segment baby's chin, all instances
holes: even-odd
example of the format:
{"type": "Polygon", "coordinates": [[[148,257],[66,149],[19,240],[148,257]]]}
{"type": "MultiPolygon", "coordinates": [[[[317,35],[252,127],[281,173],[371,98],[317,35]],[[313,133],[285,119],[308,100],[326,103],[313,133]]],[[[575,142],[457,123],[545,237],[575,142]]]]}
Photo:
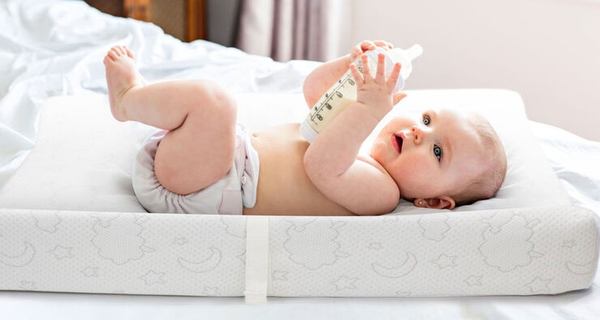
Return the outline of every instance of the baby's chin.
{"type": "Polygon", "coordinates": [[[383,165],[384,160],[387,152],[387,148],[386,144],[378,139],[373,142],[373,143],[370,148],[369,153],[370,157],[374,159],[378,162],[383,165]]]}

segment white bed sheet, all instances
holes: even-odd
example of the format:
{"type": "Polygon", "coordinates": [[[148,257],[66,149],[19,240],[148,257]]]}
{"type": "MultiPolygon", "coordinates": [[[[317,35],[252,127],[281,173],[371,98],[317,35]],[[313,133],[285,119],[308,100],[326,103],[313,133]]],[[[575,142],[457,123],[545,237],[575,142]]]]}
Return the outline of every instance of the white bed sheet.
{"type": "MultiPolygon", "coordinates": [[[[284,316],[290,319],[329,319],[333,318],[356,319],[394,319],[398,318],[449,319],[598,319],[600,315],[600,275],[597,271],[593,285],[590,289],[553,296],[503,297],[408,298],[270,298],[267,305],[245,305],[242,298],[171,297],[21,292],[0,292],[0,305],[5,319],[30,319],[34,318],[53,319],[100,319],[113,318],[162,319],[166,318],[189,319],[205,318],[224,319],[246,319],[251,318],[280,319],[284,316]]],[[[532,131],[540,143],[547,157],[572,201],[579,205],[592,209],[600,218],[600,193],[595,191],[600,184],[600,170],[597,165],[600,159],[600,143],[586,140],[558,128],[530,121],[532,131]]]]}
{"type": "Polygon", "coordinates": [[[173,78],[209,79],[225,85],[231,90],[238,93],[253,92],[299,92],[298,84],[306,75],[307,66],[313,65],[317,62],[295,61],[287,64],[274,62],[270,58],[248,55],[234,48],[225,48],[219,45],[201,40],[191,43],[184,43],[166,34],[153,24],[106,15],[90,7],[82,1],[50,0],[46,1],[30,0],[2,0],[0,6],[0,136],[0,186],[1,188],[22,163],[36,143],[40,110],[47,97],[81,94],[92,92],[105,93],[106,88],[104,67],[100,62],[111,46],[118,45],[128,45],[136,54],[138,67],[142,75],[150,81],[173,78]]]}

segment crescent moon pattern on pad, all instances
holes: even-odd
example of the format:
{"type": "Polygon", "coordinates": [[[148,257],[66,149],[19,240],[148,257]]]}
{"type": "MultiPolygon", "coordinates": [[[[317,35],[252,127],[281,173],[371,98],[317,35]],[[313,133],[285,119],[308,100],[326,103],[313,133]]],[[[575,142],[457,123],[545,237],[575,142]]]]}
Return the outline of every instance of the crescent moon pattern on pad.
{"type": "Polygon", "coordinates": [[[5,253],[0,253],[0,263],[10,266],[17,267],[21,267],[26,265],[30,263],[33,259],[35,255],[35,249],[32,244],[28,242],[24,242],[24,248],[22,253],[17,255],[12,256],[4,254],[5,253]]]}
{"type": "Polygon", "coordinates": [[[177,260],[178,264],[183,268],[196,273],[200,273],[209,271],[217,267],[221,260],[222,256],[221,251],[214,247],[210,248],[211,253],[209,257],[204,260],[197,262],[191,261],[181,257],[178,257],[177,260]]]}
{"type": "Polygon", "coordinates": [[[595,267],[594,261],[588,263],[580,264],[575,263],[568,260],[565,264],[568,270],[573,273],[581,275],[593,273],[595,270],[596,265],[595,267]]]}
{"type": "Polygon", "coordinates": [[[384,277],[391,278],[398,278],[406,275],[411,272],[416,267],[417,261],[415,255],[409,252],[406,259],[400,266],[394,267],[387,267],[382,265],[378,263],[373,263],[372,266],[374,272],[384,277]]]}

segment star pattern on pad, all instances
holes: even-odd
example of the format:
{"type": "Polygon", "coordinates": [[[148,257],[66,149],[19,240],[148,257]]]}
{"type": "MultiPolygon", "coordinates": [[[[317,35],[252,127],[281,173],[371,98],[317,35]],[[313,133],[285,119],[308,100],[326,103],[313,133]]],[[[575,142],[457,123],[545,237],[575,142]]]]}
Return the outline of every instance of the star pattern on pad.
{"type": "Polygon", "coordinates": [[[562,247],[566,248],[571,249],[576,246],[576,244],[575,240],[571,239],[572,240],[567,240],[563,241],[562,246],[562,247]]]}
{"type": "Polygon", "coordinates": [[[19,286],[21,289],[26,290],[35,290],[37,287],[35,282],[26,280],[21,280],[19,286]]]}
{"type": "Polygon", "coordinates": [[[163,278],[165,274],[164,272],[156,272],[152,270],[151,270],[139,278],[145,282],[146,285],[162,284],[166,282],[163,278]]]}
{"type": "Polygon", "coordinates": [[[344,276],[341,276],[336,280],[332,283],[336,286],[336,290],[339,291],[345,289],[356,289],[356,287],[354,283],[359,279],[357,278],[352,278],[344,276]]]}
{"type": "Polygon", "coordinates": [[[89,266],[80,271],[86,277],[97,277],[99,276],[98,273],[99,268],[97,267],[93,267],[89,266]]]}
{"type": "Polygon", "coordinates": [[[237,260],[238,259],[244,264],[246,263],[246,259],[245,258],[246,254],[245,250],[243,250],[245,251],[238,255],[236,255],[237,260]]]}
{"type": "Polygon", "coordinates": [[[368,247],[369,249],[374,250],[379,250],[383,248],[383,245],[381,243],[377,242],[373,242],[368,245],[368,247]]]}
{"type": "Polygon", "coordinates": [[[74,247],[64,247],[60,245],[58,245],[53,248],[55,249],[50,250],[49,253],[59,260],[67,258],[72,258],[73,256],[72,252],[73,248],[74,247]]]}
{"type": "Polygon", "coordinates": [[[288,280],[287,277],[288,272],[286,271],[274,271],[272,274],[272,276],[273,280],[286,281],[288,280]]]}
{"type": "Polygon", "coordinates": [[[406,291],[400,290],[395,292],[396,296],[403,297],[408,297],[412,295],[412,292],[410,291],[406,291]]]}
{"type": "Polygon", "coordinates": [[[443,269],[456,266],[455,261],[455,260],[458,256],[450,256],[445,254],[441,254],[436,260],[431,260],[432,263],[437,265],[440,269],[443,269]]]}
{"type": "Polygon", "coordinates": [[[539,277],[535,277],[532,281],[526,284],[525,286],[529,288],[532,293],[545,292],[551,289],[548,286],[552,279],[544,279],[539,277]]]}
{"type": "Polygon", "coordinates": [[[476,286],[480,286],[482,285],[481,281],[483,276],[481,275],[475,276],[477,275],[472,275],[463,281],[468,284],[467,285],[471,287],[476,286]]]}
{"type": "Polygon", "coordinates": [[[58,226],[62,221],[56,212],[54,215],[45,215],[43,219],[40,219],[36,217],[34,217],[35,221],[35,226],[39,229],[45,232],[50,233],[54,233],[58,230],[58,226]]]}
{"type": "Polygon", "coordinates": [[[177,245],[182,246],[188,243],[188,242],[187,238],[183,237],[178,237],[174,239],[172,243],[173,245],[177,245]]]}

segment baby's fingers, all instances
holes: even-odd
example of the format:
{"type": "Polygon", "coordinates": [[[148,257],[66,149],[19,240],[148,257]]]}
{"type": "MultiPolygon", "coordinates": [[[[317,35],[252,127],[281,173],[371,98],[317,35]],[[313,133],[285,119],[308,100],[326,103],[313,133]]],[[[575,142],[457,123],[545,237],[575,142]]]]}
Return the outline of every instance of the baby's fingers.
{"type": "Polygon", "coordinates": [[[363,83],[364,81],[362,76],[358,70],[356,66],[356,64],[352,63],[351,65],[350,63],[350,68],[352,75],[355,80],[357,84],[357,87],[360,87],[363,83]]]}
{"type": "Polygon", "coordinates": [[[385,81],[384,68],[385,70],[385,57],[384,55],[380,53],[377,58],[377,67],[375,81],[378,83],[384,83],[385,81]]]}
{"type": "Polygon", "coordinates": [[[395,63],[394,66],[386,83],[388,88],[388,89],[393,90],[395,87],[397,82],[400,75],[401,66],[399,63],[395,63]]]}
{"type": "Polygon", "coordinates": [[[363,52],[364,52],[375,49],[376,47],[376,45],[371,41],[367,40],[360,42],[360,46],[363,52]]]}
{"type": "Polygon", "coordinates": [[[363,52],[359,43],[359,45],[354,46],[351,50],[351,61],[353,61],[360,56],[363,52]]]}
{"type": "Polygon", "coordinates": [[[391,43],[387,41],[381,40],[376,40],[372,42],[378,47],[381,47],[386,49],[390,49],[394,48],[394,45],[391,43]]]}
{"type": "Polygon", "coordinates": [[[371,80],[372,80],[371,72],[370,70],[368,58],[366,54],[363,54],[361,57],[362,70],[363,78],[365,82],[371,80]]]}

